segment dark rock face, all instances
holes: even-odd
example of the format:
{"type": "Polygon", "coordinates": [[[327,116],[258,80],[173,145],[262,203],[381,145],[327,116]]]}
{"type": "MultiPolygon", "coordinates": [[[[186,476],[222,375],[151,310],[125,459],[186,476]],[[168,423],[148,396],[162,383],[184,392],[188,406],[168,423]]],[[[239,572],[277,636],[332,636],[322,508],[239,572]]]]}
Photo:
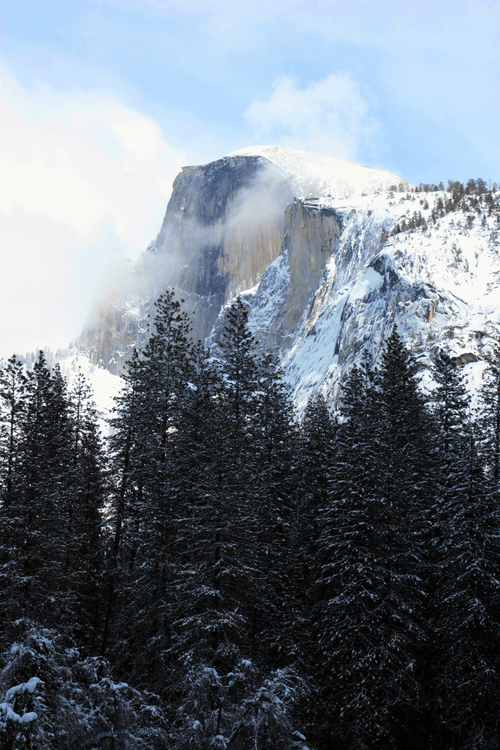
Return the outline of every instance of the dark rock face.
{"type": "MultiPolygon", "coordinates": [[[[283,236],[280,256],[264,272],[257,291],[243,293],[243,301],[250,311],[250,323],[257,341],[262,349],[284,354],[291,347],[299,322],[303,316],[310,317],[317,301],[315,296],[328,260],[335,251],[341,234],[340,225],[336,213],[313,200],[296,198],[286,206],[284,213],[283,236]]],[[[222,334],[225,319],[222,311],[208,340],[209,345],[217,344],[222,334]]],[[[314,335],[314,331],[308,328],[305,335],[314,335]]]]}
{"type": "Polygon", "coordinates": [[[205,165],[184,167],[174,182],[172,195],[167,207],[165,218],[157,240],[158,251],[163,251],[169,238],[170,228],[181,211],[184,211],[184,220],[194,219],[199,226],[206,227],[224,220],[229,200],[240,190],[251,186],[257,173],[265,168],[265,161],[260,157],[227,157],[205,165]]]}
{"type": "Polygon", "coordinates": [[[240,287],[245,288],[255,282],[280,252],[283,210],[292,197],[289,185],[280,169],[261,156],[249,157],[234,156],[224,158],[203,166],[185,167],[174,183],[173,191],[156,244],[159,256],[169,256],[171,271],[169,281],[196,308],[195,337],[203,339],[208,335],[223,304],[240,287]]]}
{"type": "Polygon", "coordinates": [[[469,363],[474,362],[478,362],[479,358],[475,353],[467,352],[463,354],[456,357],[451,357],[452,362],[454,363],[456,367],[462,367],[469,363]]]}

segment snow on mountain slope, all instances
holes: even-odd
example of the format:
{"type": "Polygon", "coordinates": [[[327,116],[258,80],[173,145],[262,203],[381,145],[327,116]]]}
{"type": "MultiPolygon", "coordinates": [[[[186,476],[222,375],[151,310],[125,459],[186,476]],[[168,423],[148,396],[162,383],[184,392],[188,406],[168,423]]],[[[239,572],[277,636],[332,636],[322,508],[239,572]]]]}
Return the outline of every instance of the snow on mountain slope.
{"type": "Polygon", "coordinates": [[[391,173],[374,169],[347,161],[295,149],[275,146],[254,146],[233,152],[227,156],[261,156],[278,166],[283,172],[297,197],[312,195],[339,198],[372,193],[400,184],[406,189],[411,187],[410,183],[391,173]]]}
{"type": "MultiPolygon", "coordinates": [[[[296,199],[286,210],[281,253],[268,267],[257,285],[240,293],[250,312],[248,324],[262,346],[279,351],[285,376],[293,391],[299,411],[304,408],[308,400],[320,390],[334,403],[343,374],[367,351],[374,363],[394,323],[420,361],[423,382],[427,380],[431,353],[441,346],[462,365],[472,393],[477,390],[486,361],[500,341],[500,249],[497,236],[500,229],[500,194],[493,194],[491,206],[470,196],[450,210],[451,194],[445,191],[409,192],[380,191],[376,194],[296,199]],[[297,322],[290,324],[290,309],[295,303],[299,285],[305,286],[306,276],[311,283],[310,265],[324,262],[296,310],[297,322]],[[314,245],[323,242],[328,235],[332,242],[324,254],[314,245]],[[323,234],[312,233],[320,224],[323,234]],[[339,234],[327,234],[336,226],[339,234]],[[304,258],[293,257],[302,251],[304,258]]],[[[80,365],[91,381],[101,411],[108,412],[121,383],[117,377],[93,365],[84,357],[71,357],[61,363],[63,373],[71,377],[80,365]]],[[[224,321],[224,308],[207,343],[213,345],[224,321]]]]}
{"type": "MultiPolygon", "coordinates": [[[[390,193],[345,199],[322,199],[312,202],[315,212],[333,212],[342,228],[338,244],[326,263],[322,277],[300,319],[290,346],[282,352],[285,375],[293,390],[299,410],[319,389],[334,400],[342,376],[367,350],[374,362],[394,323],[418,357],[424,373],[432,351],[442,347],[465,368],[473,391],[485,365],[480,361],[490,356],[500,340],[500,257],[497,237],[498,213],[489,215],[487,207],[446,212],[436,207],[450,202],[450,195],[444,192],[428,193],[390,193]],[[385,238],[403,223],[411,223],[419,212],[418,226],[385,238]]],[[[288,232],[282,255],[263,276],[259,286],[243,296],[250,309],[250,327],[262,342],[274,324],[286,297],[290,274],[287,258],[288,247],[294,240],[288,232]]]]}

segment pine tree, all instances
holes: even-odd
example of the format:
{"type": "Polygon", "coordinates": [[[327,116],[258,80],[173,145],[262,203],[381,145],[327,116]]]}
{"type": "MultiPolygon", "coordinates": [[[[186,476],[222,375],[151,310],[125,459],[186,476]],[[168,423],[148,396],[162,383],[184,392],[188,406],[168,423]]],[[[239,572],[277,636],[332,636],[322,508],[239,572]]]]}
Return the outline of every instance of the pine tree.
{"type": "Polygon", "coordinates": [[[343,420],[338,430],[335,460],[330,470],[328,500],[319,511],[318,524],[321,530],[318,541],[315,622],[318,646],[321,721],[319,731],[325,746],[344,740],[346,748],[349,736],[353,736],[360,744],[375,734],[374,728],[368,725],[366,716],[372,714],[375,720],[385,707],[376,694],[376,684],[368,669],[371,662],[378,671],[377,654],[366,647],[373,637],[371,631],[378,623],[377,589],[380,585],[379,563],[377,559],[377,504],[370,491],[373,482],[374,450],[373,425],[373,396],[372,374],[367,368],[361,371],[354,367],[343,387],[341,398],[343,420]],[[367,690],[362,686],[366,679],[367,690]]]}
{"type": "Polygon", "coordinates": [[[109,442],[109,453],[111,480],[113,487],[110,500],[105,571],[104,617],[101,648],[101,655],[105,655],[112,640],[117,640],[116,623],[116,600],[122,577],[127,568],[127,561],[130,551],[131,526],[137,513],[136,502],[139,487],[135,482],[135,476],[141,461],[143,450],[140,416],[140,406],[144,396],[141,377],[141,365],[138,353],[135,349],[122,375],[123,383],[121,392],[115,399],[114,413],[110,420],[111,432],[109,442]]]}
{"type": "Polygon", "coordinates": [[[483,375],[483,381],[480,395],[481,411],[478,422],[478,426],[481,439],[478,443],[480,458],[485,471],[485,476],[490,484],[490,491],[495,492],[499,491],[500,475],[500,353],[496,351],[494,357],[488,362],[488,366],[483,375]]]}
{"type": "Polygon", "coordinates": [[[108,662],[100,657],[82,657],[76,643],[54,630],[19,621],[15,626],[15,642],[1,653],[0,686],[0,745],[3,750],[53,750],[57,748],[126,748],[130,750],[160,750],[170,745],[164,715],[154,696],[141,693],[126,683],[114,679],[108,662]]]}
{"type": "Polygon", "coordinates": [[[377,451],[380,500],[384,506],[385,537],[387,541],[387,560],[390,568],[388,582],[392,590],[395,607],[392,617],[395,623],[402,656],[399,675],[404,680],[396,706],[392,709],[394,730],[400,743],[406,746],[425,747],[426,728],[424,724],[426,713],[425,695],[423,691],[423,656],[428,647],[427,610],[427,598],[428,540],[425,523],[427,509],[432,499],[433,445],[428,436],[431,430],[431,420],[418,384],[416,363],[394,327],[386,343],[377,375],[377,396],[378,420],[377,451]]]}
{"type": "MultiPolygon", "coordinates": [[[[6,412],[5,477],[2,513],[2,576],[4,580],[4,612],[8,623],[20,617],[28,617],[45,626],[56,624],[68,634],[76,629],[87,638],[90,627],[84,593],[88,584],[88,569],[96,570],[99,557],[100,504],[103,497],[96,497],[91,518],[89,514],[88,491],[82,485],[90,479],[81,464],[83,438],[90,430],[97,441],[97,425],[90,422],[80,394],[80,424],[78,428],[66,384],[57,365],[51,374],[41,351],[32,371],[25,377],[21,364],[12,358],[5,372],[3,396],[8,407],[6,412]]],[[[96,443],[91,451],[98,475],[101,457],[96,443]]],[[[94,490],[101,480],[96,476],[94,490]]],[[[94,584],[94,601],[98,595],[94,584]]]]}
{"type": "Polygon", "coordinates": [[[183,510],[177,520],[180,567],[172,608],[173,632],[171,654],[177,679],[186,686],[202,670],[210,668],[217,674],[218,690],[225,692],[224,679],[248,652],[249,626],[243,610],[246,588],[244,539],[247,518],[239,516],[240,504],[232,493],[231,450],[225,430],[226,406],[222,396],[224,385],[217,374],[202,359],[194,383],[195,387],[187,394],[178,442],[179,472],[182,478],[177,487],[178,504],[183,510]]]}
{"type": "Polygon", "coordinates": [[[183,717],[179,733],[179,748],[195,741],[191,727],[199,726],[198,747],[208,747],[218,735],[238,745],[235,723],[241,722],[241,708],[266,677],[273,660],[280,658],[282,635],[278,624],[283,622],[277,615],[283,593],[281,553],[287,554],[289,527],[285,474],[290,451],[288,446],[289,416],[284,395],[275,368],[260,361],[247,322],[247,311],[239,299],[228,309],[225,329],[220,343],[220,360],[216,368],[200,359],[195,377],[183,403],[183,417],[176,437],[179,463],[177,473],[185,479],[178,483],[179,505],[185,512],[178,520],[178,546],[181,562],[173,605],[171,658],[174,666],[174,684],[180,691],[179,715],[183,717]]]}
{"type": "Polygon", "coordinates": [[[26,407],[26,380],[22,363],[14,356],[9,359],[5,369],[0,372],[0,493],[0,609],[1,615],[0,630],[3,634],[7,633],[10,619],[12,615],[12,585],[19,573],[18,566],[18,540],[19,504],[21,499],[19,493],[19,478],[18,474],[23,437],[22,429],[23,411],[26,407]]]}
{"type": "MultiPolygon", "coordinates": [[[[435,674],[433,698],[435,707],[435,741],[464,748],[493,747],[498,743],[500,703],[500,600],[497,583],[500,560],[500,539],[497,489],[485,478],[485,470],[476,449],[475,432],[469,418],[466,394],[459,372],[445,355],[441,355],[436,362],[436,378],[438,385],[434,395],[438,425],[440,468],[434,517],[436,573],[432,603],[435,674]]],[[[484,456],[495,456],[495,448],[484,451],[484,456]]]]}
{"type": "MultiPolygon", "coordinates": [[[[186,554],[187,565],[198,571],[191,581],[194,586],[206,586],[207,596],[201,593],[201,604],[205,608],[207,643],[210,655],[206,662],[226,669],[244,654],[248,655],[257,645],[249,642],[258,635],[251,635],[251,618],[256,616],[255,608],[258,567],[256,563],[256,541],[258,510],[254,502],[258,468],[254,441],[257,433],[257,406],[259,387],[259,372],[253,353],[254,343],[246,325],[247,312],[239,300],[228,310],[228,318],[221,345],[224,360],[217,371],[210,371],[200,362],[196,389],[189,394],[190,405],[186,401],[185,424],[181,437],[183,457],[192,467],[192,488],[187,498],[185,524],[181,531],[183,548],[191,551],[186,554]]],[[[183,594],[184,606],[188,599],[183,594]]],[[[192,598],[200,601],[198,594],[192,598]]]]}
{"type": "Polygon", "coordinates": [[[342,401],[343,421],[338,430],[336,456],[330,475],[328,503],[318,518],[322,530],[319,538],[316,623],[322,668],[320,676],[327,717],[323,731],[325,743],[341,742],[343,748],[392,747],[404,742],[410,747],[417,730],[411,718],[420,715],[420,697],[416,662],[423,638],[422,563],[417,535],[422,491],[422,433],[425,422],[424,408],[414,379],[411,359],[395,329],[386,344],[379,371],[375,377],[365,361],[361,370],[354,369],[343,389],[342,401]]]}
{"type": "Polygon", "coordinates": [[[220,343],[223,358],[221,395],[225,406],[224,436],[225,472],[224,502],[237,511],[240,539],[237,547],[245,551],[241,561],[235,564],[240,570],[238,575],[243,596],[239,607],[245,614],[249,628],[248,634],[251,658],[258,663],[269,662],[272,653],[278,658],[283,647],[277,614],[283,594],[283,564],[290,552],[291,496],[290,406],[275,366],[270,360],[264,361],[257,353],[255,340],[248,327],[248,312],[238,297],[228,309],[224,334],[220,343]]]}
{"type": "Polygon", "coordinates": [[[44,355],[41,351],[32,371],[27,376],[26,407],[23,413],[22,428],[22,441],[17,472],[19,489],[15,503],[11,503],[9,512],[16,531],[12,543],[15,550],[16,572],[11,585],[11,600],[15,605],[13,615],[33,617],[46,625],[59,618],[67,627],[69,620],[64,594],[64,564],[67,547],[67,531],[69,492],[68,472],[70,465],[71,429],[65,385],[58,370],[52,376],[46,365],[44,355]]]}
{"type": "MultiPolygon", "coordinates": [[[[175,457],[175,435],[179,428],[182,401],[192,373],[193,348],[190,338],[191,322],[172,293],[166,292],[157,301],[152,333],[144,350],[135,354],[128,367],[127,388],[121,399],[114,423],[113,449],[117,468],[118,491],[115,496],[116,525],[113,545],[114,569],[120,563],[121,572],[117,610],[117,655],[123,667],[129,669],[139,683],[157,687],[165,682],[167,676],[163,659],[171,641],[167,614],[176,567],[176,516],[179,510],[176,506],[173,486],[177,481],[175,457]]],[[[110,585],[116,577],[116,573],[110,578],[110,585]]]]}
{"type": "Polygon", "coordinates": [[[311,580],[311,565],[315,555],[318,531],[317,513],[327,505],[328,493],[328,479],[334,457],[337,426],[321,393],[308,403],[301,426],[298,450],[299,468],[298,491],[298,506],[295,510],[296,545],[300,559],[300,565],[303,569],[304,591],[309,588],[311,580]]]}
{"type": "MultiPolygon", "coordinates": [[[[287,606],[288,628],[285,632],[301,673],[307,675],[312,687],[318,675],[318,665],[323,663],[318,651],[312,614],[315,603],[315,562],[319,548],[318,541],[321,531],[320,517],[328,505],[328,482],[335,456],[337,424],[330,414],[326,403],[321,394],[310,401],[306,408],[296,443],[296,481],[294,490],[291,526],[291,554],[287,562],[288,569],[286,598],[287,606]]],[[[304,712],[304,724],[306,735],[313,737],[323,719],[321,702],[316,699],[316,692],[314,688],[304,712]]]]}
{"type": "Polygon", "coordinates": [[[93,394],[83,374],[79,372],[68,395],[70,416],[72,427],[71,472],[73,481],[71,486],[70,513],[68,520],[68,544],[65,563],[65,578],[69,583],[74,602],[73,611],[75,637],[93,653],[97,650],[97,639],[100,628],[101,614],[100,610],[103,557],[102,516],[106,499],[106,464],[95,404],[92,399],[93,394]]]}
{"type": "Polygon", "coordinates": [[[19,462],[19,454],[22,437],[22,413],[26,405],[25,401],[26,393],[26,378],[23,365],[14,355],[8,361],[6,366],[0,373],[0,439],[1,501],[2,505],[5,509],[14,499],[15,490],[16,472],[19,462]]]}
{"type": "MultiPolygon", "coordinates": [[[[255,741],[265,747],[294,747],[293,727],[300,726],[301,703],[307,691],[304,681],[292,667],[271,672],[273,662],[290,656],[290,647],[285,648],[279,628],[287,623],[279,613],[284,593],[283,560],[288,561],[289,534],[283,478],[289,459],[287,401],[275,369],[268,365],[263,370],[254,353],[252,373],[252,339],[236,325],[236,334],[249,344],[246,369],[253,391],[243,382],[239,383],[239,405],[230,404],[235,395],[235,380],[227,379],[225,365],[215,369],[201,357],[195,377],[183,403],[183,416],[176,438],[178,442],[179,474],[185,479],[178,484],[179,504],[186,512],[178,521],[178,547],[182,563],[174,596],[171,651],[175,697],[180,696],[176,748],[209,747],[224,741],[237,749],[255,741]],[[235,435],[243,453],[247,482],[242,489],[234,446],[235,435]],[[230,407],[239,413],[243,433],[251,427],[252,442],[239,435],[230,407]]],[[[233,341],[223,340],[224,352],[232,349],[233,341]]],[[[238,314],[246,321],[246,313],[240,306],[238,314]]]]}
{"type": "Polygon", "coordinates": [[[257,411],[257,429],[253,441],[253,449],[256,455],[255,485],[252,489],[253,504],[257,512],[256,518],[257,536],[256,542],[257,564],[260,572],[258,619],[253,621],[259,643],[260,657],[270,667],[279,668],[289,666],[298,657],[292,639],[292,631],[295,625],[296,613],[291,590],[297,570],[297,560],[300,531],[297,526],[296,488],[298,477],[296,458],[297,429],[293,423],[294,415],[288,388],[284,384],[279,366],[268,355],[259,364],[260,373],[257,411]]]}

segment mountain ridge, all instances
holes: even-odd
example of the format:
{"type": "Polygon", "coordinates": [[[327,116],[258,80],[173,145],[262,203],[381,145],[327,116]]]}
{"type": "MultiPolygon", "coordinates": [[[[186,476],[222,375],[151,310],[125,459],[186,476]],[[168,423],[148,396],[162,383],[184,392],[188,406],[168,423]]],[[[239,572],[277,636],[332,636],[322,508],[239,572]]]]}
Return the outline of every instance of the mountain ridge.
{"type": "Polygon", "coordinates": [[[117,374],[132,350],[147,338],[147,316],[156,295],[168,286],[186,301],[186,310],[194,312],[194,335],[213,347],[223,324],[225,307],[238,294],[249,309],[249,325],[261,347],[276,351],[300,409],[320,390],[333,402],[342,376],[366,350],[374,361],[385,337],[394,324],[421,356],[422,366],[436,348],[442,347],[458,360],[465,357],[469,370],[492,352],[500,338],[498,281],[500,272],[497,233],[500,213],[498,189],[480,180],[436,186],[413,186],[395,175],[327,157],[279,147],[268,146],[242,149],[207,165],[184,168],[176,179],[159,235],[135,265],[120,302],[101,307],[100,316],[82,335],[78,346],[93,359],[117,374]],[[315,186],[316,194],[306,191],[315,186]]]}

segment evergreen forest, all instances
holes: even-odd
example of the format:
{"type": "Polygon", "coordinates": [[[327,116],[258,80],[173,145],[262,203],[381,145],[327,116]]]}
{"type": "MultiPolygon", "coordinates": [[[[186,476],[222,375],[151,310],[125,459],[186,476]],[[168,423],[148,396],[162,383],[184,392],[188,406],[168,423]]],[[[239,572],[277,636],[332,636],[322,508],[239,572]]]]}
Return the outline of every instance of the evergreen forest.
{"type": "Polygon", "coordinates": [[[0,372],[0,743],[2,750],[490,750],[500,747],[500,359],[487,363],[477,401],[472,404],[459,367],[441,350],[434,355],[432,390],[420,388],[416,361],[394,328],[376,364],[367,358],[345,378],[335,413],[320,396],[309,404],[300,423],[276,362],[259,351],[247,325],[247,310],[238,298],[228,309],[216,357],[192,342],[190,318],[169,291],[158,298],[148,343],[127,362],[106,440],[101,435],[89,385],[80,375],[69,389],[57,365],[50,370],[42,351],[30,371],[14,355],[0,372]]]}

